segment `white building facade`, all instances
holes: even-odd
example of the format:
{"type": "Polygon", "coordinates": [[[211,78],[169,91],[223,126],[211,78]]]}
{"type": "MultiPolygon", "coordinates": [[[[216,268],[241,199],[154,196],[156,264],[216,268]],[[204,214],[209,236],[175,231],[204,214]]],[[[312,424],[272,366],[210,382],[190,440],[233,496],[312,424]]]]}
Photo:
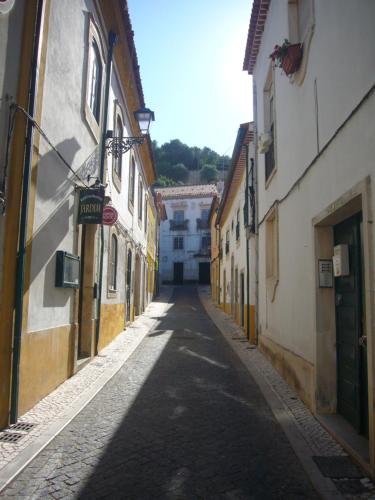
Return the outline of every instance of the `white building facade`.
{"type": "Polygon", "coordinates": [[[161,222],[160,229],[160,278],[163,283],[181,284],[186,283],[195,283],[210,284],[210,252],[211,236],[208,218],[213,197],[217,194],[216,185],[179,186],[158,189],[165,205],[167,220],[161,222]]]}
{"type": "Polygon", "coordinates": [[[150,299],[147,289],[148,275],[148,247],[154,256],[148,236],[150,207],[155,212],[150,186],[156,178],[149,139],[114,159],[108,148],[107,131],[112,130],[115,137],[139,137],[141,132],[133,113],[145,104],[131,25],[126,1],[58,0],[15,0],[6,14],[0,6],[1,45],[0,56],[0,83],[1,97],[0,120],[1,196],[3,212],[0,228],[1,305],[0,340],[1,361],[0,428],[9,424],[9,413],[14,420],[74,373],[125,328],[126,323],[142,312],[150,299]],[[118,211],[118,220],[110,226],[93,223],[79,223],[80,192],[102,182],[106,201],[118,211]],[[25,110],[33,117],[27,121],[25,110]]]}
{"type": "Polygon", "coordinates": [[[373,29],[375,6],[373,1],[353,2],[346,0],[263,0],[254,2],[243,68],[253,75],[255,123],[258,146],[255,158],[258,181],[259,287],[259,315],[257,324],[259,346],[312,410],[331,428],[334,424],[329,415],[349,425],[355,437],[349,446],[347,436],[341,436],[345,444],[375,473],[374,356],[374,255],[375,244],[373,227],[375,164],[375,86],[375,33],[373,29]],[[274,66],[269,56],[284,39],[302,46],[302,58],[288,77],[281,68],[274,66]]]}
{"type": "Polygon", "coordinates": [[[217,212],[215,234],[212,238],[219,236],[219,261],[216,289],[220,289],[220,305],[223,311],[231,315],[236,322],[242,327],[251,342],[255,342],[255,294],[256,290],[255,273],[256,255],[255,251],[256,239],[251,223],[254,219],[255,213],[246,196],[252,183],[253,178],[252,159],[254,155],[254,140],[252,123],[245,123],[240,126],[232,157],[231,167],[228,173],[222,197],[217,212]]]}

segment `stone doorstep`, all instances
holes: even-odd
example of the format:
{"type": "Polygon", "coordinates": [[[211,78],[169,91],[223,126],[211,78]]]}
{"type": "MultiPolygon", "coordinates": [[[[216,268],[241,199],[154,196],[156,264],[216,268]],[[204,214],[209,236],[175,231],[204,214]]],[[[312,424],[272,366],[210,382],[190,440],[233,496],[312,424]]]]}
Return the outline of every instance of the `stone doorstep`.
{"type": "MultiPolygon", "coordinates": [[[[122,332],[95,357],[90,360],[84,367],[40,401],[30,410],[20,418],[18,422],[28,422],[36,424],[18,443],[0,443],[0,492],[10,483],[95,396],[103,387],[118,371],[153,327],[157,324],[158,319],[152,319],[147,315],[163,314],[168,305],[173,289],[164,286],[158,297],[158,302],[150,303],[143,314],[122,332]]],[[[0,433],[7,433],[11,429],[6,429],[0,433]]]]}

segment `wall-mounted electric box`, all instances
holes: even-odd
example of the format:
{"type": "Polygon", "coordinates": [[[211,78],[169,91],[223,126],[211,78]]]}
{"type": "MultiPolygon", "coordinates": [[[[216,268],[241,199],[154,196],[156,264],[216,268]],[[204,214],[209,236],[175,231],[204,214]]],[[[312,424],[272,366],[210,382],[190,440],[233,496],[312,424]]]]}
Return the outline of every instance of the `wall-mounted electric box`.
{"type": "Polygon", "coordinates": [[[56,251],[56,264],[55,285],[56,287],[73,288],[78,288],[80,284],[80,257],[63,251],[56,251]]]}
{"type": "Polygon", "coordinates": [[[339,244],[334,247],[333,264],[334,272],[334,276],[337,277],[346,276],[350,274],[349,265],[349,250],[347,244],[339,244]]]}

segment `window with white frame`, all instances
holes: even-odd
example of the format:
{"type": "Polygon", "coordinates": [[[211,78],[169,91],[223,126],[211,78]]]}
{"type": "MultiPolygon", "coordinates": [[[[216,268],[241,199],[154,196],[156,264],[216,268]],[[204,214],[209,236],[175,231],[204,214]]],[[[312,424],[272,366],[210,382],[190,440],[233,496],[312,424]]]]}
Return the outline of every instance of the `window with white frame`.
{"type": "Polygon", "coordinates": [[[237,210],[236,221],[236,240],[238,241],[240,238],[240,209],[237,210]]]}
{"type": "Polygon", "coordinates": [[[264,89],[263,95],[264,105],[264,131],[270,135],[270,139],[271,141],[267,151],[265,153],[265,177],[266,183],[275,169],[275,131],[274,108],[274,93],[273,70],[271,66],[270,66],[268,75],[264,89]]]}
{"type": "Polygon", "coordinates": [[[93,38],[90,45],[88,76],[88,89],[87,98],[89,107],[97,123],[99,124],[100,118],[102,88],[103,72],[103,68],[98,43],[95,38],[93,38]]]}
{"type": "Polygon", "coordinates": [[[229,250],[230,240],[229,230],[226,231],[225,248],[225,253],[228,254],[229,254],[229,250]]]}
{"type": "Polygon", "coordinates": [[[210,249],[211,245],[211,236],[207,235],[203,235],[205,236],[202,236],[201,245],[202,250],[208,251],[210,249]]]}
{"type": "Polygon", "coordinates": [[[110,243],[109,262],[109,288],[112,292],[117,290],[117,273],[118,251],[118,241],[116,235],[112,234],[110,243]]]}
{"type": "Polygon", "coordinates": [[[129,209],[132,211],[134,204],[135,181],[135,162],[134,157],[132,157],[130,162],[129,175],[129,186],[128,201],[129,209]]]}
{"type": "Polygon", "coordinates": [[[141,178],[139,178],[138,187],[138,218],[141,222],[143,218],[143,186],[141,178]]]}
{"type": "Polygon", "coordinates": [[[201,219],[204,221],[208,221],[208,220],[210,209],[202,209],[201,212],[201,219]]]}
{"type": "Polygon", "coordinates": [[[313,21],[313,0],[288,0],[288,10],[289,32],[289,40],[293,43],[302,43],[305,39],[308,31],[313,21]]]}
{"type": "Polygon", "coordinates": [[[175,210],[173,214],[173,220],[177,222],[183,222],[184,220],[184,210],[175,210]]]}
{"type": "Polygon", "coordinates": [[[146,195],[145,194],[144,205],[144,211],[145,227],[145,231],[147,231],[148,217],[148,199],[146,195]]]}
{"type": "MultiPolygon", "coordinates": [[[[113,169],[114,173],[117,178],[116,180],[117,180],[121,181],[122,171],[122,154],[120,153],[118,157],[114,157],[113,160],[113,169]]],[[[119,112],[116,112],[116,114],[114,132],[115,137],[117,137],[121,140],[123,137],[123,124],[122,119],[119,112]]]]}
{"type": "Polygon", "coordinates": [[[173,246],[174,250],[179,250],[184,248],[184,238],[181,236],[177,236],[179,237],[174,237],[174,242],[173,246]]]}

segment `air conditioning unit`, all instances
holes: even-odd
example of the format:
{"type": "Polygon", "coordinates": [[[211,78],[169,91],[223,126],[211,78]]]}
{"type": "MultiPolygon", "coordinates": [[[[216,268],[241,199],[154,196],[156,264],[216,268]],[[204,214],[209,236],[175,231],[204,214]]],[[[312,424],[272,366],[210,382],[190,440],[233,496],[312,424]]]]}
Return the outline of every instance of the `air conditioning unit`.
{"type": "Polygon", "coordinates": [[[271,134],[266,132],[266,133],[259,134],[258,139],[258,153],[263,154],[267,152],[269,148],[272,143],[272,138],[271,134]]]}

